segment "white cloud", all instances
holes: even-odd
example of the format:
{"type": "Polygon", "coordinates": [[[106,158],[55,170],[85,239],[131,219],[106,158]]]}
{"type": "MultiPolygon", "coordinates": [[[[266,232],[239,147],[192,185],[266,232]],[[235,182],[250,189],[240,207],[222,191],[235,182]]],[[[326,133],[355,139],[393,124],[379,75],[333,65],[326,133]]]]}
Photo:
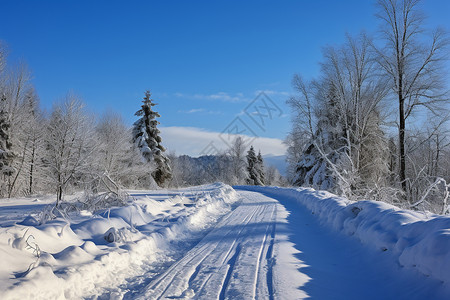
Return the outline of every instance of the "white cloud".
{"type": "Polygon", "coordinates": [[[187,111],[184,111],[180,110],[177,112],[190,114],[195,113],[204,112],[205,110],[201,108],[197,109],[191,109],[187,111]]]}
{"type": "Polygon", "coordinates": [[[255,90],[255,95],[258,95],[263,92],[267,95],[270,96],[270,95],[279,96],[284,96],[286,97],[290,95],[290,93],[288,92],[283,91],[269,90],[257,90],[256,92],[255,90]]]}
{"type": "Polygon", "coordinates": [[[218,111],[216,111],[206,110],[202,108],[197,108],[199,109],[191,109],[186,111],[184,110],[178,110],[178,113],[190,114],[199,113],[206,115],[216,115],[223,114],[222,112],[218,111]]]}
{"type": "MultiPolygon", "coordinates": [[[[163,140],[162,144],[170,151],[175,151],[178,155],[185,154],[192,156],[199,156],[203,154],[214,154],[215,150],[222,151],[228,150],[228,145],[220,138],[221,134],[220,132],[214,132],[192,127],[175,127],[160,127],[161,135],[163,140]]],[[[257,151],[260,149],[263,155],[284,155],[286,151],[286,147],[280,139],[263,137],[253,137],[242,135],[245,141],[250,141],[257,151]]],[[[231,140],[237,136],[235,135],[227,136],[226,139],[231,140]]]]}
{"type": "Polygon", "coordinates": [[[176,97],[181,98],[202,100],[217,101],[228,102],[230,103],[249,102],[261,93],[264,92],[268,96],[286,97],[290,96],[290,93],[285,91],[280,91],[265,89],[267,90],[257,90],[251,95],[246,96],[242,93],[238,93],[232,94],[225,92],[219,92],[211,94],[190,94],[178,92],[172,94],[176,97]]]}
{"type": "Polygon", "coordinates": [[[237,93],[233,95],[225,92],[220,92],[212,94],[187,94],[178,92],[173,95],[180,98],[196,99],[203,100],[219,101],[235,103],[238,102],[245,102],[250,100],[246,98],[245,98],[243,94],[241,93],[237,93]]]}

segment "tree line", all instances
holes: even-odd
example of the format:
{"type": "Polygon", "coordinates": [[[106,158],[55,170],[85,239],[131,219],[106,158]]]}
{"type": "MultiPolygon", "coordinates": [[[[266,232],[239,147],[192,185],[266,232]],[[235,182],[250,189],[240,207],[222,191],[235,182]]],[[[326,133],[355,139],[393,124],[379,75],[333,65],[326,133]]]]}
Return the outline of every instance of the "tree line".
{"type": "Polygon", "coordinates": [[[116,193],[121,187],[136,188],[156,188],[158,184],[164,185],[164,180],[155,180],[153,175],[158,169],[157,165],[149,164],[139,151],[140,149],[132,138],[132,132],[125,124],[121,116],[111,112],[106,113],[97,120],[86,109],[79,97],[72,93],[67,94],[61,101],[54,104],[50,113],[46,114],[39,109],[39,100],[34,90],[24,78],[16,77],[16,81],[11,81],[2,87],[0,110],[0,197],[25,196],[46,193],[55,193],[57,201],[61,200],[66,193],[83,190],[95,193],[105,189],[116,193]]]}
{"type": "Polygon", "coordinates": [[[448,128],[448,112],[449,95],[446,85],[445,61],[448,56],[448,37],[442,29],[427,31],[424,25],[425,20],[418,0],[378,0],[377,5],[380,29],[376,39],[364,33],[354,37],[348,35],[344,45],[324,47],[319,77],[308,82],[299,75],[294,76],[292,84],[298,95],[287,100],[292,110],[292,129],[287,139],[288,146],[289,178],[293,184],[329,190],[355,200],[372,199],[384,201],[408,208],[427,210],[443,214],[449,212],[447,199],[450,191],[450,138],[448,128]]]}
{"type": "Polygon", "coordinates": [[[252,146],[245,158],[247,146],[241,137],[236,138],[231,148],[218,155],[207,157],[193,158],[166,153],[158,127],[160,114],[154,110],[155,102],[152,98],[150,91],[146,91],[141,107],[136,113],[138,119],[130,129],[119,114],[112,112],[106,112],[99,118],[88,112],[80,97],[73,93],[69,93],[62,99],[54,104],[50,112],[44,112],[40,107],[39,97],[30,81],[30,73],[24,65],[7,66],[4,48],[0,48],[0,197],[26,196],[47,193],[55,193],[58,204],[66,194],[82,190],[94,195],[105,191],[117,195],[121,189],[153,189],[163,187],[177,187],[221,181],[231,184],[276,184],[282,182],[281,175],[272,167],[265,167],[260,152],[257,156],[252,146]],[[267,177],[263,175],[267,168],[267,177]]]}
{"type": "Polygon", "coordinates": [[[180,186],[189,186],[200,185],[212,182],[223,182],[232,185],[288,185],[285,179],[275,167],[266,165],[260,151],[257,156],[253,146],[249,146],[241,136],[237,136],[232,142],[228,149],[215,155],[206,155],[194,158],[186,155],[177,156],[173,154],[169,154],[172,168],[174,170],[172,179],[173,185],[180,186]]]}
{"type": "Polygon", "coordinates": [[[4,48],[0,48],[0,197],[24,196],[47,193],[54,193],[58,204],[66,193],[83,190],[91,194],[96,194],[102,191],[106,191],[117,196],[122,188],[155,188],[168,186],[172,177],[168,159],[164,151],[157,127],[159,114],[151,109],[155,104],[151,98],[150,92],[146,92],[141,109],[135,113],[140,118],[134,123],[133,128],[128,128],[120,115],[112,112],[106,112],[98,119],[86,110],[85,105],[77,95],[69,93],[62,99],[54,104],[50,112],[45,112],[41,110],[38,96],[30,81],[30,73],[23,64],[11,67],[7,66],[4,48]]]}

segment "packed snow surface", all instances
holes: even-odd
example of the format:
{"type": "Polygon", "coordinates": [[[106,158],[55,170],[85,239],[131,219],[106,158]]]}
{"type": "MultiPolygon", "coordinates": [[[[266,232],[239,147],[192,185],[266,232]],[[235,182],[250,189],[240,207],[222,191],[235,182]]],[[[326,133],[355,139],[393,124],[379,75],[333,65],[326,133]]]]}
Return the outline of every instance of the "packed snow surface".
{"type": "MultiPolygon", "coordinates": [[[[450,217],[403,210],[384,202],[366,201],[353,202],[327,192],[304,188],[298,189],[269,188],[271,192],[279,196],[286,196],[296,198],[298,202],[306,207],[319,218],[321,222],[344,234],[356,237],[363,243],[376,250],[387,251],[396,258],[399,265],[414,268],[428,277],[433,277],[450,285],[450,217]]],[[[262,187],[262,192],[268,189],[262,187]]]]}
{"type": "Polygon", "coordinates": [[[230,187],[221,183],[171,191],[131,191],[133,199],[128,205],[95,212],[80,212],[67,219],[58,219],[39,225],[37,213],[49,203],[49,199],[17,199],[0,204],[0,250],[2,254],[2,267],[0,271],[0,299],[285,299],[450,299],[450,218],[402,210],[387,204],[370,201],[351,202],[328,193],[303,188],[295,189],[268,187],[230,187]]]}

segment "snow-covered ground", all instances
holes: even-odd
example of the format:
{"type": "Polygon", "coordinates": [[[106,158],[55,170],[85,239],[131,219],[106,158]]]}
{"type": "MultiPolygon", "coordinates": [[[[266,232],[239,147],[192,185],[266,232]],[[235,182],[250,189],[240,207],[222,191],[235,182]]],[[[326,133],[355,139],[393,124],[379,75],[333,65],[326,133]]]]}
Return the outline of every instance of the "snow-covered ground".
{"type": "Polygon", "coordinates": [[[0,299],[76,299],[102,295],[114,295],[118,297],[127,291],[118,287],[127,283],[128,278],[150,278],[155,270],[169,264],[194,243],[200,239],[217,220],[232,209],[232,204],[239,199],[236,193],[231,187],[221,184],[216,184],[175,191],[132,192],[131,196],[135,199],[127,206],[109,209],[92,214],[88,212],[70,215],[70,219],[57,219],[41,225],[35,225],[35,218],[24,217],[29,212],[36,217],[48,200],[41,201],[17,199],[3,203],[0,209],[0,220],[4,221],[0,230],[0,251],[2,258],[0,273],[0,299]]]}
{"type": "Polygon", "coordinates": [[[84,211],[37,226],[35,220],[52,198],[2,200],[0,204],[0,251],[2,255],[0,274],[0,299],[280,299],[300,299],[310,297],[318,299],[450,299],[450,218],[404,211],[386,204],[368,201],[353,203],[328,193],[305,189],[292,189],[265,187],[231,187],[221,184],[215,184],[171,191],[130,191],[134,200],[125,206],[92,213],[84,211]]]}

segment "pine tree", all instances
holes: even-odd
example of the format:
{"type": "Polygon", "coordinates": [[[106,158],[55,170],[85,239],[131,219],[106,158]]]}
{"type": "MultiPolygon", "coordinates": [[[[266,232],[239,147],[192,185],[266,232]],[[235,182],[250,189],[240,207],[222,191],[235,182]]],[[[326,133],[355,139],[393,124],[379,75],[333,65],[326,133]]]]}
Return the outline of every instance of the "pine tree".
{"type": "Polygon", "coordinates": [[[247,153],[247,167],[248,175],[247,184],[252,185],[262,185],[260,174],[258,168],[258,159],[254,150],[253,146],[251,146],[247,153]]]}
{"type": "Polygon", "coordinates": [[[161,143],[162,141],[161,137],[159,136],[160,132],[157,126],[160,123],[155,119],[161,116],[159,113],[152,110],[152,107],[156,105],[151,98],[151,94],[150,91],[146,91],[141,109],[137,111],[135,115],[142,117],[134,123],[133,132],[133,141],[140,151],[146,162],[154,164],[155,168],[152,172],[151,175],[155,181],[159,186],[163,186],[165,182],[169,181],[172,177],[172,172],[169,163],[168,157],[164,154],[165,150],[161,143]]]}
{"type": "Polygon", "coordinates": [[[265,178],[264,163],[263,158],[261,154],[261,151],[259,151],[257,158],[257,165],[256,163],[258,173],[259,175],[260,180],[262,185],[265,185],[265,178]]]}

